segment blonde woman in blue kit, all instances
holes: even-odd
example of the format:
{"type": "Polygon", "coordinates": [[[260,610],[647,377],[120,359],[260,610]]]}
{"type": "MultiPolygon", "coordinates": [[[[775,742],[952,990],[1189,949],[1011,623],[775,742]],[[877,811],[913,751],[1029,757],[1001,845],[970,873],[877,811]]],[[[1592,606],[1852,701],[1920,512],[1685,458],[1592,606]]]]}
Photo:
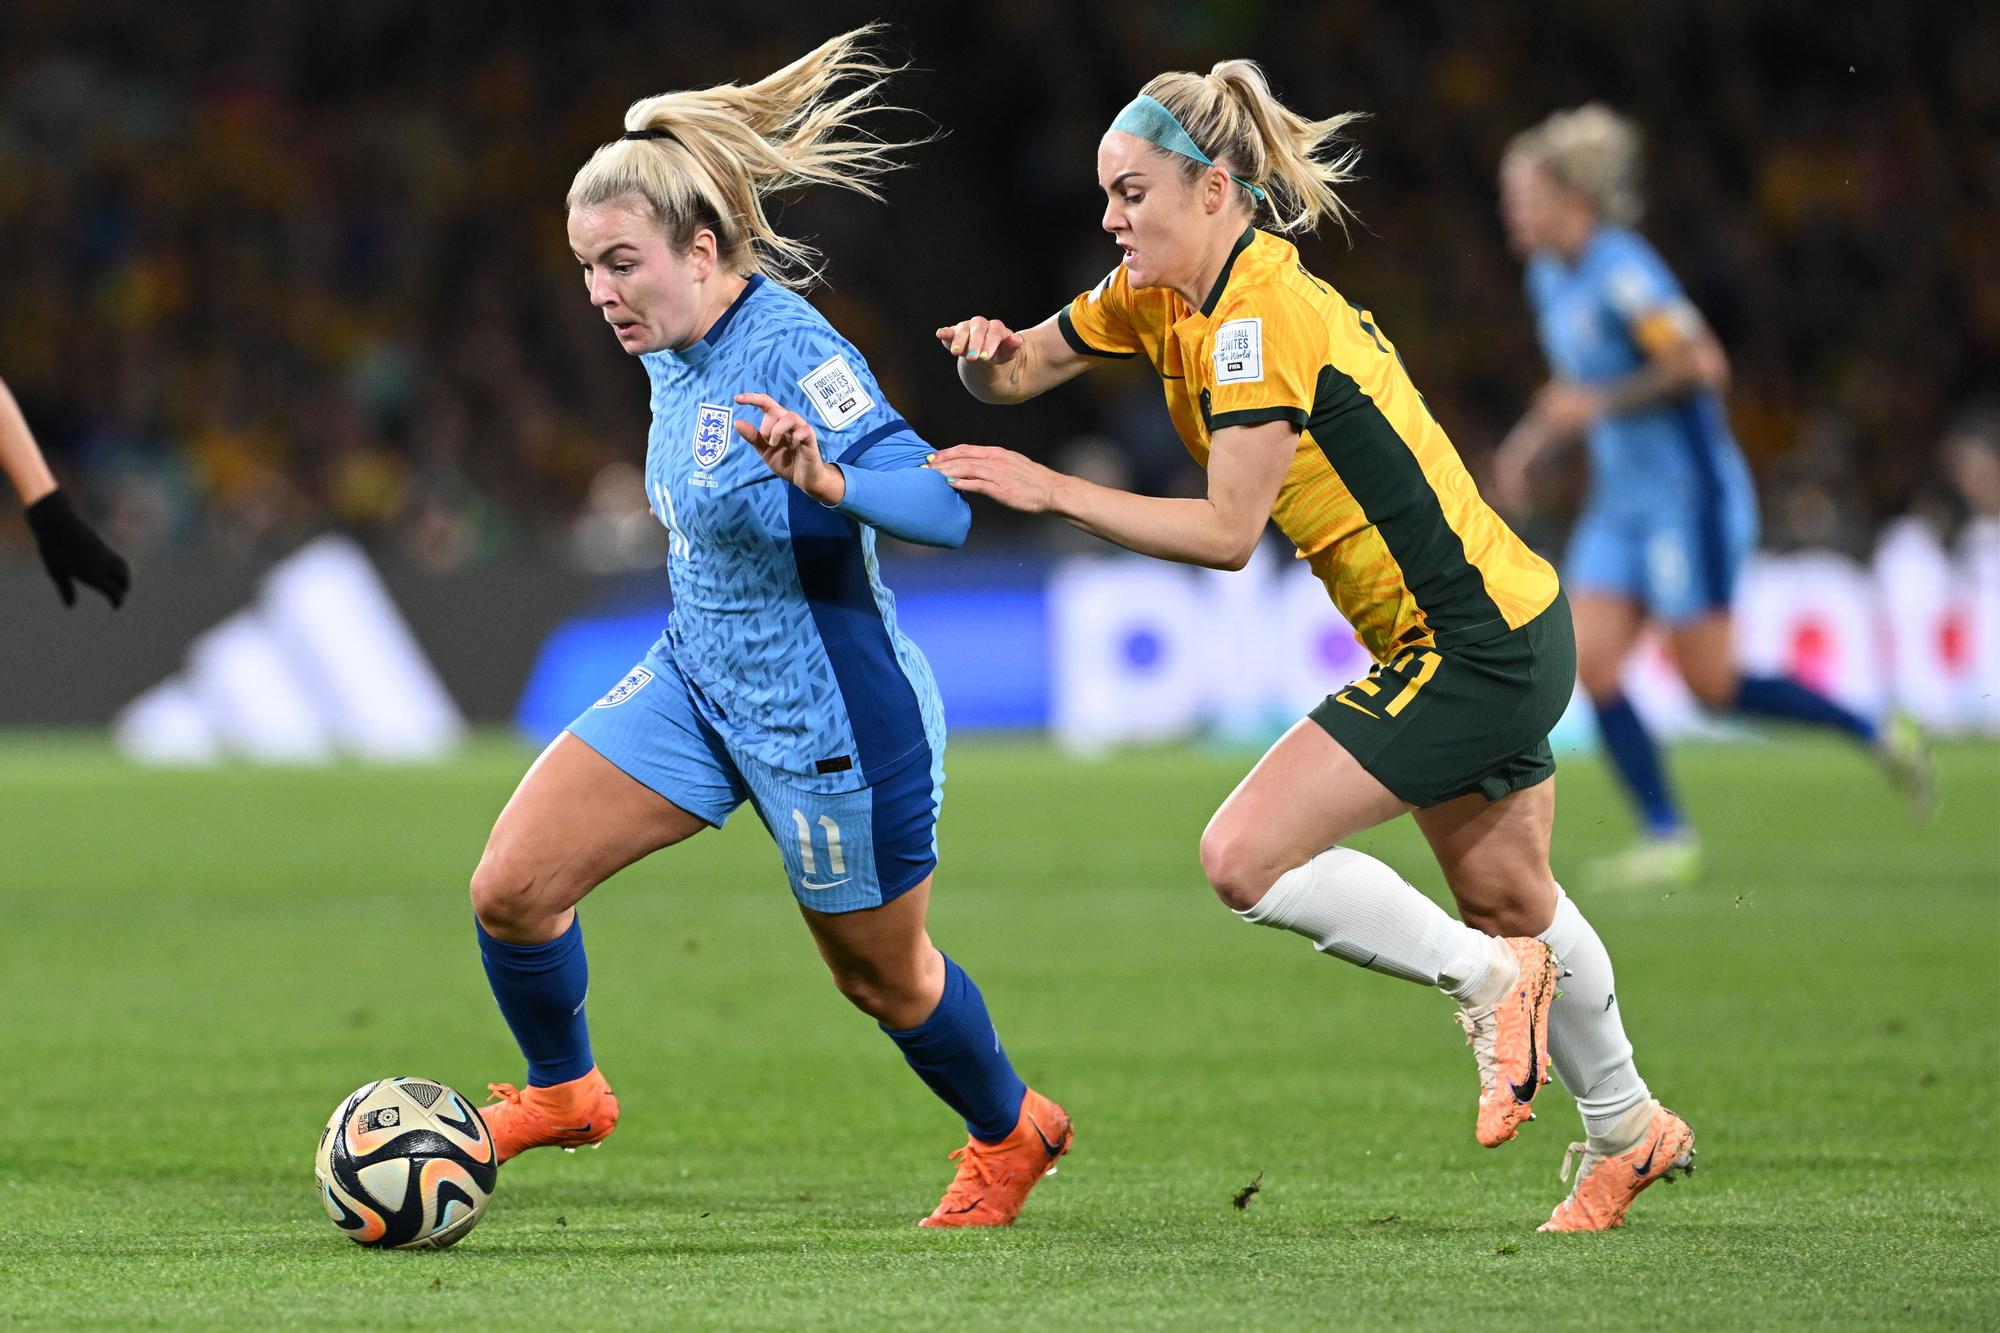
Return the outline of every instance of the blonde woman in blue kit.
{"type": "Polygon", "coordinates": [[[1640,142],[1637,127],[1600,104],[1555,113],[1510,143],[1500,173],[1501,211],[1511,249],[1526,262],[1526,288],[1552,375],[1495,456],[1496,496],[1512,510],[1527,506],[1531,473],[1542,460],[1581,441],[1588,451],[1591,489],[1570,535],[1563,576],[1574,598],[1580,681],[1594,708],[1604,749],[1641,822],[1641,837],[1628,848],[1585,869],[1587,878],[1604,885],[1667,886],[1700,878],[1700,843],[1673,790],[1658,746],[1622,688],[1626,663],[1649,624],[1659,626],[1677,670],[1701,705],[1716,712],[1812,728],[1849,739],[1869,752],[1922,816],[1932,804],[1934,780],[1927,740],[1910,718],[1865,718],[1788,675],[1745,674],[1736,667],[1731,605],[1739,576],[1756,545],[1759,513],[1750,471],[1732,435],[1723,401],[1730,370],[1723,347],[1658,253],[1638,231],[1640,142]]]}
{"type": "Polygon", "coordinates": [[[1372,672],[1331,695],[1277,741],[1217,811],[1199,840],[1200,863],[1219,900],[1246,921],[1302,935],[1328,956],[1451,995],[1480,1075],[1475,1137],[1487,1148],[1509,1143],[1527,1121],[1552,1059],[1584,1118],[1583,1169],[1542,1229],[1597,1232],[1619,1225],[1639,1191],[1692,1167],[1695,1135],[1640,1079],[1613,992],[1610,954],[1548,867],[1556,791],[1548,734],[1572,695],[1575,660],[1568,608],[1556,575],[1484,502],[1376,316],[1307,268],[1285,236],[1346,217],[1337,192],[1354,160],[1338,139],[1347,116],[1311,121],[1280,103],[1253,62],[1231,59],[1204,74],[1166,73],[1150,81],[1099,141],[1096,170],[1119,266],[1049,319],[1022,332],[981,316],[936,331],[969,391],[985,402],[1020,403],[1112,359],[1143,358],[1158,375],[1178,434],[1207,475],[1207,495],[1183,500],[1136,495],[1057,473],[1011,450],[966,445],[940,452],[932,464],[962,490],[1026,512],[1050,512],[1110,542],[1158,558],[1220,569],[1240,569],[1272,520],[1293,543],[1377,662],[1372,672]],[[1408,813],[1426,838],[1459,910],[1457,920],[1382,861],[1344,844],[1358,833],[1408,813]]]}
{"type": "Polygon", "coordinates": [[[665,633],[531,765],[494,827],[471,884],[479,950],[495,999],[528,1065],[525,1087],[496,1082],[485,1116],[502,1162],[532,1149],[602,1143],[624,1110],[594,1055],[585,1010],[589,981],[578,903],[623,867],[720,826],[747,803],[771,836],[783,879],[839,991],[876,1022],[931,1091],[965,1122],[954,1178],[922,1227],[1007,1226],[1072,1142],[1070,1117],[1015,1072],[973,979],[927,935],[946,744],[942,704],[924,656],[899,626],[874,556],[877,532],[943,548],[964,542],[969,507],[924,461],[931,449],[894,408],[860,352],[796,291],[818,275],[811,251],[773,228],[762,201],[776,191],[823,183],[868,193],[897,148],[853,128],[891,71],[865,49],[861,28],[754,83],[663,94],[632,105],[622,131],[577,172],[568,195],[568,238],[590,301],[621,349],[643,366],[653,412],[646,453],[647,496],[668,534],[672,611],[665,633]]]}

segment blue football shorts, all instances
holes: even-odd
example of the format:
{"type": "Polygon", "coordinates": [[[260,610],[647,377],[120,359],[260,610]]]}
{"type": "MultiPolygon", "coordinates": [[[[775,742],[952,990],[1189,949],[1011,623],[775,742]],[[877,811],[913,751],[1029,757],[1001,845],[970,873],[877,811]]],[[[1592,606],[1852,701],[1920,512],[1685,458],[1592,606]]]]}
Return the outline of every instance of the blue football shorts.
{"type": "Polygon", "coordinates": [[[1754,496],[1733,491],[1700,506],[1663,506],[1650,510],[1610,510],[1594,506],[1579,516],[1570,538],[1561,579],[1572,596],[1609,595],[1633,601],[1654,618],[1669,625],[1682,625],[1729,608],[1740,572],[1756,545],[1758,522],[1754,496]]]}
{"type": "Polygon", "coordinates": [[[936,868],[936,831],[943,777],[941,749],[920,749],[890,773],[857,790],[825,794],[797,787],[785,774],[733,749],[697,709],[690,686],[664,649],[662,639],[626,677],[569,725],[568,731],[638,781],[691,814],[719,828],[744,801],[750,802],[780,851],[795,898],[803,906],[819,912],[843,913],[881,906],[921,883],[936,868]]]}

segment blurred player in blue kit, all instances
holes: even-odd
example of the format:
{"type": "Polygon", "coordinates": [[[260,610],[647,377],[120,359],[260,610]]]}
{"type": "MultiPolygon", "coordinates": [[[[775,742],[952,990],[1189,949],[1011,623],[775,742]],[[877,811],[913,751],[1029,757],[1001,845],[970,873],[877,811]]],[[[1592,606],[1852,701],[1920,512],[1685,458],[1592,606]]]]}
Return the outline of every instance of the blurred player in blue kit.
{"type": "Polygon", "coordinates": [[[1068,1115],[1022,1083],[1003,1050],[978,987],[926,934],[946,736],[940,699],[924,657],[901,631],[876,565],[876,531],[939,547],[963,543],[971,512],[945,478],[923,466],[930,449],[886,400],[862,356],[791,288],[817,276],[810,249],[774,230],[761,202],[771,192],[822,183],[866,193],[900,146],[852,132],[891,71],[865,49],[866,28],[836,38],[758,83],[660,95],[630,107],[623,137],[598,149],[568,191],[568,237],[594,305],[649,376],[652,416],[645,473],[650,503],[670,535],[671,622],[641,662],[538,757],[498,819],[470,887],[482,956],[496,999],[528,1062],[526,1087],[498,1084],[486,1115],[502,1162],[531,1147],[596,1144],[614,1129],[620,1106],[593,1059],[584,1012],[588,976],[576,903],[620,868],[717,825],[748,801],[774,838],[805,921],[841,992],[882,1026],[915,1071],[965,1122],[969,1136],[950,1187],[924,1226],[1007,1225],[1071,1142],[1068,1115]]]}
{"type": "Polygon", "coordinates": [[[1697,699],[1710,710],[1827,729],[1869,747],[1922,814],[1933,796],[1927,743],[1912,722],[1898,717],[1878,725],[1788,677],[1742,675],[1732,654],[1731,599],[1738,575],[1757,542],[1758,512],[1751,475],[1729,429],[1722,398],[1729,376],[1727,356],[1658,253],[1637,233],[1639,137],[1633,126],[1599,104],[1561,112],[1516,137],[1506,152],[1500,176],[1501,210],[1511,248],[1527,263],[1526,288],[1553,377],[1501,445],[1496,458],[1496,503],[1517,509],[1527,501],[1531,470],[1554,449],[1582,437],[1587,443],[1592,489],[1571,535],[1563,577],[1574,609],[1580,680],[1594,707],[1606,752],[1643,821],[1643,837],[1627,851],[1594,867],[1592,878],[1609,883],[1670,884],[1699,876],[1701,848],[1669,784],[1657,745],[1621,688],[1624,666],[1648,620],[1662,625],[1673,662],[1697,699]]]}

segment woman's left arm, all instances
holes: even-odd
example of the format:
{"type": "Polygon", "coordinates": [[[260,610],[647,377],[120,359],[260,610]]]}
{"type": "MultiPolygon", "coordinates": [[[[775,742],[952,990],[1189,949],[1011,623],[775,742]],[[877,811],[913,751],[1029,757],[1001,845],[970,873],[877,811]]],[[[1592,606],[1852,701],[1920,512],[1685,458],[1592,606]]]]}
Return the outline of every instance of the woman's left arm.
{"type": "Polygon", "coordinates": [[[1055,513],[1085,531],[1140,554],[1216,569],[1241,569],[1248,563],[1267,523],[1297,447],[1300,430],[1289,422],[1274,421],[1222,429],[1212,437],[1206,498],[1175,499],[1140,496],[1060,473],[1006,449],[965,444],[936,453],[930,464],[960,492],[983,495],[1017,511],[1055,513]]]}
{"type": "Polygon", "coordinates": [[[1647,358],[1644,364],[1629,375],[1603,384],[1586,386],[1563,380],[1551,381],[1537,396],[1530,415],[1557,436],[1580,434],[1601,418],[1646,410],[1704,390],[1725,391],[1730,377],[1727,356],[1715,336],[1689,309],[1658,311],[1632,323],[1632,335],[1647,358]]]}
{"type": "Polygon", "coordinates": [[[863,455],[878,466],[866,466],[853,454],[837,464],[822,457],[812,424],[763,393],[736,394],[736,403],[760,409],[764,418],[755,425],[740,419],[733,424],[743,439],[754,447],[772,471],[821,504],[897,538],[919,544],[946,547],[962,546],[970,528],[970,508],[943,478],[924,468],[925,446],[907,429],[868,447],[863,455]]]}

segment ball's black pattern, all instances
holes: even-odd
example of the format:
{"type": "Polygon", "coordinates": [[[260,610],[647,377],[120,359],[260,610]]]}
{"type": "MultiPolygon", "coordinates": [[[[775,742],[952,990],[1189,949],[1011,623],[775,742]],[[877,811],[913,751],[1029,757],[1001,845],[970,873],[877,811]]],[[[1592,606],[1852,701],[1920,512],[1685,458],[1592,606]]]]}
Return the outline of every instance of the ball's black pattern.
{"type": "Polygon", "coordinates": [[[498,1177],[492,1142],[477,1111],[447,1087],[428,1080],[390,1079],[368,1084],[343,1101],[323,1131],[317,1162],[323,1204],[339,1229],[363,1246],[386,1248],[447,1246],[463,1236],[477,1219],[498,1177]]]}

